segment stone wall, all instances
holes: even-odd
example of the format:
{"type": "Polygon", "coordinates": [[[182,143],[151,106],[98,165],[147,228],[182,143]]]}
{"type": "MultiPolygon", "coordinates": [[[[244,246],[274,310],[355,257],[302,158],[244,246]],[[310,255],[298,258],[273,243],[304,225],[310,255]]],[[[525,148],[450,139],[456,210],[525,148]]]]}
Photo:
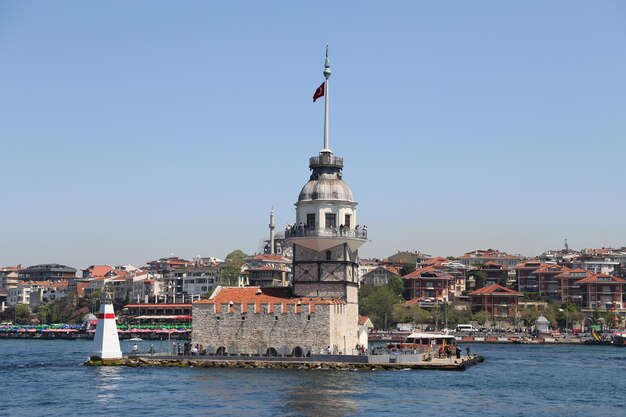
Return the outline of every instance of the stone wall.
{"type": "Polygon", "coordinates": [[[262,305],[256,312],[252,303],[244,313],[241,305],[236,305],[231,308],[226,304],[221,306],[221,312],[216,313],[214,304],[193,304],[193,321],[192,344],[200,343],[206,348],[217,350],[221,346],[225,347],[227,351],[233,353],[258,354],[260,347],[263,354],[270,346],[278,351],[281,347],[286,346],[290,352],[297,346],[305,350],[309,348],[315,353],[319,353],[321,349],[331,345],[331,311],[336,305],[322,304],[311,308],[307,305],[297,306],[293,304],[287,304],[284,309],[278,304],[274,306],[262,305]]]}

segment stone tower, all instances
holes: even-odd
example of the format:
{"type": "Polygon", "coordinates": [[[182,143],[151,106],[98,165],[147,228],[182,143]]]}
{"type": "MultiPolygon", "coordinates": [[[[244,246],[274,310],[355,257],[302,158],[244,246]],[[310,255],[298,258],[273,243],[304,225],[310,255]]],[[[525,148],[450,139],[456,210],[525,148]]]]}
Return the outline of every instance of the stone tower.
{"type": "Polygon", "coordinates": [[[286,236],[293,247],[293,295],[299,297],[342,298],[349,304],[358,305],[358,249],[367,239],[367,230],[357,226],[356,205],[351,190],[342,178],[343,158],[335,156],[329,148],[328,133],[328,82],[330,75],[330,68],[327,50],[324,74],[326,80],[315,93],[314,100],[324,94],[325,105],[324,147],[318,156],[310,158],[309,167],[312,172],[309,180],[301,190],[296,207],[296,223],[286,232],[286,236]]]}

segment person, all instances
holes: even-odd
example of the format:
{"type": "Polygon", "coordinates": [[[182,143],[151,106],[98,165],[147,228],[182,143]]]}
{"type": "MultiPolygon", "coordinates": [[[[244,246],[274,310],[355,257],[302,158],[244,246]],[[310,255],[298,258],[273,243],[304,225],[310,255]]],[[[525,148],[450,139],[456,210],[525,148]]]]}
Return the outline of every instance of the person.
{"type": "Polygon", "coordinates": [[[132,348],[132,353],[137,353],[139,352],[138,345],[135,343],[132,348]]]}
{"type": "Polygon", "coordinates": [[[456,352],[456,358],[459,359],[461,358],[461,352],[462,352],[460,347],[458,345],[455,350],[456,352]]]}
{"type": "Polygon", "coordinates": [[[176,342],[172,342],[172,354],[175,355],[176,353],[176,346],[177,346],[176,342]]]}
{"type": "Polygon", "coordinates": [[[440,346],[439,350],[438,348],[438,356],[439,358],[443,358],[444,356],[444,350],[443,346],[440,346]]]}
{"type": "Polygon", "coordinates": [[[470,346],[467,346],[466,348],[466,352],[469,359],[470,356],[470,346]]]}
{"type": "Polygon", "coordinates": [[[152,343],[150,346],[150,351],[149,349],[150,354],[154,354],[155,352],[154,346],[152,343]]]}

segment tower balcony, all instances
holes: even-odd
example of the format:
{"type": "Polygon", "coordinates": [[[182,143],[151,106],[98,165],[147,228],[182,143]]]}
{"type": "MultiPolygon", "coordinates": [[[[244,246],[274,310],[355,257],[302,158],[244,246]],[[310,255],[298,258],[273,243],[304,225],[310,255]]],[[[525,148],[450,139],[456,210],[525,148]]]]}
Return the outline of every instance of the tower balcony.
{"type": "Polygon", "coordinates": [[[285,237],[289,242],[315,250],[319,251],[328,249],[335,246],[347,243],[351,250],[355,250],[367,241],[367,230],[363,229],[343,229],[335,228],[322,228],[293,226],[285,231],[285,237]]]}
{"type": "Polygon", "coordinates": [[[309,168],[320,167],[330,167],[343,168],[343,158],[341,157],[335,156],[330,153],[320,153],[320,155],[315,157],[310,157],[309,168]]]}

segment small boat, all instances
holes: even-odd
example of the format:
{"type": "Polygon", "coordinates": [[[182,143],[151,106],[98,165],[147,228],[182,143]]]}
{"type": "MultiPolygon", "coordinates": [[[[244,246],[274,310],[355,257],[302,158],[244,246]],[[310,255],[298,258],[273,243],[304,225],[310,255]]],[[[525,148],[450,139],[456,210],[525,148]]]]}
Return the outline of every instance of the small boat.
{"type": "Polygon", "coordinates": [[[617,347],[626,347],[626,336],[624,336],[621,332],[618,336],[617,334],[613,336],[613,345],[617,347]]]}
{"type": "Polygon", "coordinates": [[[143,341],[144,340],[139,337],[133,337],[127,340],[130,341],[135,342],[139,341],[143,341]]]}

